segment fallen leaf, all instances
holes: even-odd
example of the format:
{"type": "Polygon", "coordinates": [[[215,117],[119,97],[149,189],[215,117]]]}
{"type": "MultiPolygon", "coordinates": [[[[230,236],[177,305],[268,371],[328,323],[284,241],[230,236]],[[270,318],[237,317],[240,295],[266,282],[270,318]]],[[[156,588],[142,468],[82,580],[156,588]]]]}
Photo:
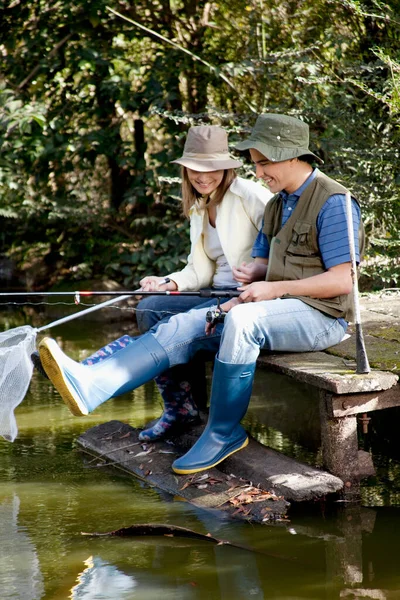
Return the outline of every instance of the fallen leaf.
{"type": "Polygon", "coordinates": [[[191,480],[189,480],[184,483],[184,485],[179,489],[182,490],[183,490],[192,485],[193,485],[193,481],[191,480]]]}
{"type": "Polygon", "coordinates": [[[223,481],[222,479],[212,478],[210,478],[208,482],[210,486],[211,485],[214,485],[218,483],[222,483],[223,481]]]}
{"type": "Polygon", "coordinates": [[[135,457],[145,456],[152,452],[153,448],[149,448],[151,449],[141,452],[138,453],[133,456],[133,457],[137,458],[135,457]]]}

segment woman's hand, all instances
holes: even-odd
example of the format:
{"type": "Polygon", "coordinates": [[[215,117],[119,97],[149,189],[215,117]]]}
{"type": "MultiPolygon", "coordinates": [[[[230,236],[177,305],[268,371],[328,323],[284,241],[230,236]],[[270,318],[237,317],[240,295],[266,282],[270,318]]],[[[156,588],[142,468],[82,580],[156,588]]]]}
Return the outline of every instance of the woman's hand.
{"type": "Polygon", "coordinates": [[[177,290],[177,286],[175,282],[170,280],[166,283],[165,277],[148,276],[143,278],[140,282],[141,290],[146,291],[173,291],[177,290]]]}
{"type": "Polygon", "coordinates": [[[260,281],[265,280],[267,269],[267,264],[259,262],[255,262],[247,263],[243,262],[239,267],[233,267],[232,270],[234,278],[241,284],[247,284],[251,283],[255,281],[260,281]]]}

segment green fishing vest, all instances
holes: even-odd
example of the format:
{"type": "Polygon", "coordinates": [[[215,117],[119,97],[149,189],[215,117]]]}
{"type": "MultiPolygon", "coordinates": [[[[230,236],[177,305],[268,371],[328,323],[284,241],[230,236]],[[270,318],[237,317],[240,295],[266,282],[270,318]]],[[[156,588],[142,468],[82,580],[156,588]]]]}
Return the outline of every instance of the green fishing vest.
{"type": "MultiPolygon", "coordinates": [[[[301,195],[293,212],[282,228],[282,200],[279,194],[275,195],[266,205],[263,231],[267,238],[270,245],[270,251],[266,281],[297,280],[317,275],[326,271],[323,264],[317,238],[317,217],[322,207],[330,196],[334,194],[345,194],[347,190],[340,184],[319,171],[315,178],[307,187],[301,195]]],[[[327,299],[302,296],[283,295],[284,298],[295,297],[325,313],[337,318],[341,317],[350,322],[353,318],[353,293],[327,299]]],[[[363,254],[365,237],[362,222],[360,222],[359,237],[360,258],[363,254]]]]}

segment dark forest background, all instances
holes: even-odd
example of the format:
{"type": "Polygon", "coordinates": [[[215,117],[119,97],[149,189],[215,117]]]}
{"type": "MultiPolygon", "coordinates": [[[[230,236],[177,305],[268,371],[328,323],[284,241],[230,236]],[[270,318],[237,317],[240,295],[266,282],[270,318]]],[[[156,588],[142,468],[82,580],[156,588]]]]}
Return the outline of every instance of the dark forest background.
{"type": "MultiPolygon", "coordinates": [[[[0,3],[0,150],[0,256],[18,269],[21,285],[40,290],[71,281],[115,279],[122,287],[133,287],[144,274],[163,274],[182,266],[189,250],[188,223],[182,217],[179,196],[179,170],[168,162],[180,154],[189,125],[207,123],[223,125],[229,132],[231,146],[249,130],[260,112],[282,112],[304,119],[311,127],[311,147],[325,162],[322,170],[350,187],[361,201],[368,241],[360,289],[396,288],[399,283],[400,158],[399,154],[400,80],[400,13],[398,1],[314,0],[231,0],[212,2],[197,0],[77,1],[15,0],[0,3]]],[[[250,163],[242,174],[253,177],[250,163]]]]}

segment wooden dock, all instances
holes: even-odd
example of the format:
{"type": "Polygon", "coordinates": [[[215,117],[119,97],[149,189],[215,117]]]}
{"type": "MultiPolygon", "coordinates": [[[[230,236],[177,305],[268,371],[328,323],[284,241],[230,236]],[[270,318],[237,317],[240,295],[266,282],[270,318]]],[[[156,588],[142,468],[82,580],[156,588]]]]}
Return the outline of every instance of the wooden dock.
{"type": "Polygon", "coordinates": [[[353,328],[349,327],[350,338],[325,352],[309,353],[272,354],[262,353],[259,360],[259,366],[287,375],[298,381],[310,384],[318,390],[320,401],[320,414],[323,467],[344,481],[346,494],[357,496],[359,482],[363,477],[373,474],[374,470],[371,455],[358,449],[357,431],[359,424],[366,430],[369,421],[368,412],[400,406],[400,387],[399,383],[400,361],[400,293],[388,293],[379,295],[361,298],[361,315],[364,338],[371,369],[369,374],[356,374],[356,345],[353,328]]]}
{"type": "Polygon", "coordinates": [[[172,470],[171,466],[176,457],[186,451],[186,445],[194,442],[202,432],[206,419],[206,415],[203,424],[196,426],[189,435],[169,442],[144,443],[138,441],[138,430],[125,423],[113,421],[96,426],[79,437],[77,443],[80,449],[92,457],[88,464],[93,467],[114,467],[145,482],[150,485],[166,492],[176,499],[189,502],[200,508],[207,509],[218,509],[233,517],[259,523],[284,521],[289,504],[284,497],[259,481],[250,481],[228,471],[214,468],[194,475],[176,475],[172,470]]]}

